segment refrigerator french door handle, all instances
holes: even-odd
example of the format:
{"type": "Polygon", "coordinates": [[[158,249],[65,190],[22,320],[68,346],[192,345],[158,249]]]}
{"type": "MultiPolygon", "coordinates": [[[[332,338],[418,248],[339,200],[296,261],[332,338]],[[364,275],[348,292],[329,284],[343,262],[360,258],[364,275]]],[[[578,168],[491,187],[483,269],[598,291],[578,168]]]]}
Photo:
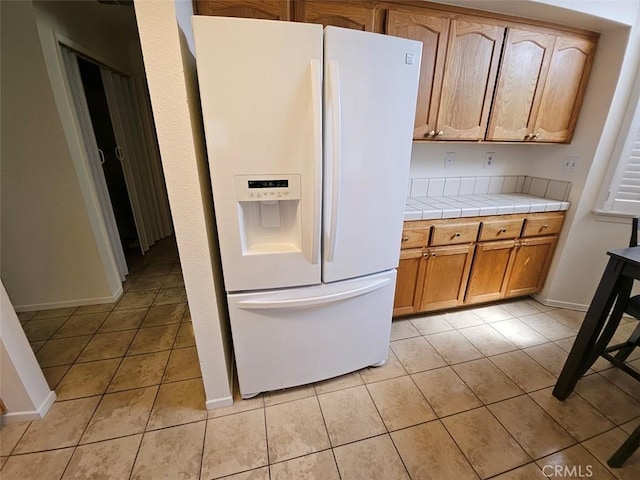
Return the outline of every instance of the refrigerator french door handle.
{"type": "Polygon", "coordinates": [[[264,309],[276,309],[295,308],[312,307],[323,304],[335,302],[352,298],[366,294],[382,288],[391,282],[391,278],[385,278],[371,283],[365,286],[342,292],[313,297],[309,297],[284,300],[251,300],[239,301],[237,304],[238,308],[247,310],[264,309]]]}
{"type": "Polygon", "coordinates": [[[319,246],[321,222],[322,192],[322,127],[321,123],[322,115],[322,96],[321,92],[322,66],[319,59],[311,59],[310,64],[311,86],[312,114],[313,120],[313,146],[314,152],[313,163],[314,181],[314,204],[312,238],[310,243],[311,249],[310,263],[314,265],[318,263],[319,259],[319,246]]]}
{"type": "Polygon", "coordinates": [[[335,254],[337,239],[337,229],[339,209],[340,195],[341,161],[342,151],[341,136],[342,124],[340,86],[339,67],[336,61],[329,62],[329,73],[328,78],[332,117],[332,133],[333,143],[331,147],[332,155],[331,206],[331,210],[328,247],[326,262],[333,262],[335,254]]]}

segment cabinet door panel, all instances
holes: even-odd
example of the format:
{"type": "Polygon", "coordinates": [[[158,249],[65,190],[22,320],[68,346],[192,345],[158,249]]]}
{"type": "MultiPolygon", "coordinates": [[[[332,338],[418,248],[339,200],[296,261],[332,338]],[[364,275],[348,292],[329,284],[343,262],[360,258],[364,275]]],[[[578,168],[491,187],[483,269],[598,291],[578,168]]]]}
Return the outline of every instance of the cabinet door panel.
{"type": "Polygon", "coordinates": [[[433,248],[428,250],[427,255],[421,266],[421,275],[424,279],[420,304],[420,311],[433,310],[452,307],[462,304],[472,259],[473,245],[466,245],[462,246],[433,248]]]}
{"type": "Polygon", "coordinates": [[[519,247],[516,248],[515,256],[509,274],[505,294],[506,297],[527,295],[539,291],[543,286],[550,265],[557,240],[557,236],[549,236],[547,237],[540,237],[522,240],[519,247]]]}
{"type": "Polygon", "coordinates": [[[393,316],[416,313],[419,302],[419,295],[422,285],[421,279],[419,277],[420,265],[423,258],[423,249],[401,250],[399,264],[397,271],[397,276],[394,300],[393,316]]]}
{"type": "Polygon", "coordinates": [[[374,31],[374,15],[375,11],[370,2],[338,2],[308,0],[296,3],[297,12],[296,15],[296,20],[301,22],[335,26],[365,31],[374,31]]]}
{"type": "Polygon", "coordinates": [[[595,48],[595,42],[591,39],[578,37],[558,36],[556,41],[535,127],[536,141],[555,142],[569,142],[573,133],[587,81],[595,48]]]}
{"type": "Polygon", "coordinates": [[[204,15],[234,17],[266,19],[269,20],[290,20],[289,5],[289,0],[196,0],[195,5],[198,14],[204,15]]]}
{"type": "Polygon", "coordinates": [[[462,17],[451,21],[447,57],[443,79],[442,91],[438,114],[437,131],[443,133],[438,135],[437,139],[482,140],[485,136],[491,102],[494,90],[499,58],[506,28],[484,23],[473,18],[462,17]]]}
{"type": "Polygon", "coordinates": [[[487,137],[488,140],[505,141],[524,141],[534,128],[536,117],[549,67],[555,41],[555,35],[516,29],[512,29],[508,31],[503,58],[501,64],[487,137]]]}
{"type": "Polygon", "coordinates": [[[435,131],[445,57],[446,46],[449,27],[449,19],[442,16],[409,11],[389,10],[387,16],[386,34],[421,41],[423,45],[414,131],[414,139],[421,139],[429,136],[429,132],[435,131]]]}
{"type": "Polygon", "coordinates": [[[475,303],[496,300],[502,298],[504,283],[512,255],[515,245],[515,241],[506,241],[490,242],[477,245],[472,266],[469,283],[467,287],[465,299],[465,303],[475,303]]]}

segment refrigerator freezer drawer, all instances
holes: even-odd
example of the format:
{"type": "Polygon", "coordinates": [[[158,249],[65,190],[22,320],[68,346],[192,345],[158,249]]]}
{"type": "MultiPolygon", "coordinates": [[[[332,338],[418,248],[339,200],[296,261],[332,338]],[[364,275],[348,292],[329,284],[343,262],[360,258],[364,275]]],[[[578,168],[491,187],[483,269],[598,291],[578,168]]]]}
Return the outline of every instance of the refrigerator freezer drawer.
{"type": "Polygon", "coordinates": [[[306,384],[344,374],[387,360],[396,272],[391,270],[386,272],[352,280],[303,288],[243,294],[232,294],[228,296],[234,347],[241,395],[246,398],[262,392],[306,384]]]}

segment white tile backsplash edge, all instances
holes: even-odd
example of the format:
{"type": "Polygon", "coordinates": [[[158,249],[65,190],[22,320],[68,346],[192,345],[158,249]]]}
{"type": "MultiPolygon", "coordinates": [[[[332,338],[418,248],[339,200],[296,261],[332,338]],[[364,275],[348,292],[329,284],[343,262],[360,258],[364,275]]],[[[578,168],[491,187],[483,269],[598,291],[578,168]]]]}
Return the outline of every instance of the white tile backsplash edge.
{"type": "Polygon", "coordinates": [[[518,193],[522,193],[563,202],[568,201],[571,188],[571,182],[561,181],[537,177],[508,175],[503,176],[452,177],[430,178],[415,178],[409,179],[407,191],[410,197],[435,197],[477,194],[518,193]]]}

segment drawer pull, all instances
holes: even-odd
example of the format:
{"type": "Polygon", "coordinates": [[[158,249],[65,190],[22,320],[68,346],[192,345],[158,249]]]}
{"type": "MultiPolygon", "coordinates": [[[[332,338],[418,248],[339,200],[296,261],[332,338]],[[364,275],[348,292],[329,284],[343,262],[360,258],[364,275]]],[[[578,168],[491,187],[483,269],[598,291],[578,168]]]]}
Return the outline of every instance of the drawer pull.
{"type": "Polygon", "coordinates": [[[461,235],[461,233],[459,232],[457,232],[453,235],[456,237],[460,237],[461,235]]]}
{"type": "Polygon", "coordinates": [[[502,233],[506,233],[507,229],[505,228],[503,228],[499,231],[502,233]]]}
{"type": "Polygon", "coordinates": [[[405,242],[409,240],[409,237],[402,237],[402,242],[405,242]]]}
{"type": "Polygon", "coordinates": [[[548,225],[547,224],[544,224],[541,226],[541,230],[547,229],[548,227],[548,225]]]}

